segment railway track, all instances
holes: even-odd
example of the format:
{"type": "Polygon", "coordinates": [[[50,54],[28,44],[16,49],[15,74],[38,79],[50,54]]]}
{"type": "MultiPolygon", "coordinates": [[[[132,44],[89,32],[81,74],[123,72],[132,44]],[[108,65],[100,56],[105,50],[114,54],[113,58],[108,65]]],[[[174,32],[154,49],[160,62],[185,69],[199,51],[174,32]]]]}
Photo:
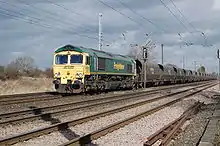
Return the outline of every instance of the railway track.
{"type": "Polygon", "coordinates": [[[186,111],[180,117],[162,128],[155,133],[148,137],[146,142],[142,145],[147,146],[151,146],[157,143],[157,145],[161,146],[165,146],[169,144],[170,142],[180,131],[179,131],[182,125],[188,120],[189,120],[192,115],[196,113],[203,104],[199,102],[196,103],[186,111]]]}
{"type": "MultiPolygon", "coordinates": [[[[0,98],[0,106],[3,106],[15,104],[21,104],[35,102],[43,101],[48,100],[46,101],[58,99],[63,96],[59,94],[56,92],[39,92],[37,93],[33,93],[21,94],[5,95],[1,95],[0,98]]],[[[157,90],[166,89],[171,87],[173,86],[163,86],[161,87],[153,87],[149,90],[157,90]]],[[[202,82],[198,82],[194,83],[184,84],[177,85],[173,85],[179,87],[183,87],[187,85],[194,85],[199,84],[202,82]]],[[[72,97],[76,98],[77,96],[81,96],[83,95],[78,95],[72,96],[70,95],[65,97],[72,97]]],[[[134,95],[137,93],[128,93],[134,95]]],[[[205,81],[202,83],[206,82],[210,82],[208,81],[205,81]]]]}
{"type": "MultiPolygon", "coordinates": [[[[138,104],[134,104],[132,105],[123,107],[111,110],[97,114],[82,118],[70,121],[57,124],[49,126],[48,127],[39,129],[15,136],[6,138],[1,140],[0,143],[2,145],[11,144],[16,143],[20,141],[24,141],[31,138],[46,134],[63,129],[83,123],[87,122],[88,121],[93,120],[97,118],[105,116],[122,111],[133,107],[138,106],[138,104]]],[[[127,119],[113,125],[104,128],[89,135],[89,137],[90,141],[94,139],[95,136],[97,139],[97,132],[99,136],[103,136],[103,130],[106,135],[107,130],[108,131],[112,131],[111,129],[119,128],[121,126],[125,125],[142,117],[153,113],[159,110],[175,103],[183,99],[184,98],[188,97],[208,88],[215,85],[216,84],[206,84],[204,85],[200,85],[199,88],[203,88],[196,91],[186,92],[190,90],[188,90],[184,92],[183,91],[179,91],[179,93],[175,93],[176,96],[177,94],[179,98],[163,105],[157,107],[151,110],[145,112],[133,117],[127,119]]],[[[67,145],[75,143],[81,143],[82,141],[87,144],[88,140],[88,135],[81,137],[70,142],[64,145],[67,145]]],[[[139,105],[146,104],[147,102],[146,100],[146,103],[142,102],[143,103],[139,103],[139,105]]],[[[195,88],[193,89],[197,88],[199,87],[193,87],[195,88]]],[[[172,96],[170,95],[165,95],[168,96],[172,96]]],[[[172,93],[173,97],[174,93],[172,93]]]]}
{"type": "MultiPolygon", "coordinates": [[[[2,114],[0,116],[0,126],[3,126],[7,124],[12,124],[36,120],[47,119],[50,117],[54,116],[58,116],[64,114],[68,112],[72,112],[72,113],[76,112],[80,110],[96,107],[103,105],[130,100],[135,100],[138,98],[147,98],[142,96],[147,96],[159,93],[163,90],[166,92],[167,88],[160,89],[162,90],[157,89],[150,91],[149,91],[142,93],[137,93],[134,95],[126,95],[128,94],[119,95],[103,98],[93,99],[84,101],[74,102],[66,104],[59,105],[47,107],[39,108],[34,108],[27,110],[2,114]]],[[[158,98],[147,99],[139,103],[135,104],[135,106],[133,107],[148,103],[156,101],[167,97],[167,95],[162,95],[164,96],[156,97],[158,98]]],[[[196,88],[197,87],[193,87],[182,91],[183,92],[185,92],[196,88]]],[[[175,92],[171,94],[168,95],[171,96],[181,92],[175,92]]],[[[176,89],[181,87],[175,86],[171,89],[176,89]]]]}
{"type": "Polygon", "coordinates": [[[190,92],[192,93],[185,92],[182,94],[178,96],[181,96],[177,99],[170,102],[164,104],[155,108],[148,110],[139,114],[126,119],[115,123],[108,126],[107,126],[95,131],[88,134],[72,140],[61,145],[62,146],[78,146],[82,145],[89,144],[94,140],[95,140],[103,136],[129,124],[141,118],[152,114],[164,108],[174,104],[178,102],[183,99],[193,95],[202,91],[213,86],[214,85],[210,85],[196,91],[190,92]]]}
{"type": "Polygon", "coordinates": [[[0,105],[9,105],[13,104],[26,103],[39,101],[48,100],[56,99],[61,97],[61,95],[60,95],[56,92],[37,92],[39,93],[35,93],[19,94],[5,95],[1,95],[0,98],[0,105]]]}

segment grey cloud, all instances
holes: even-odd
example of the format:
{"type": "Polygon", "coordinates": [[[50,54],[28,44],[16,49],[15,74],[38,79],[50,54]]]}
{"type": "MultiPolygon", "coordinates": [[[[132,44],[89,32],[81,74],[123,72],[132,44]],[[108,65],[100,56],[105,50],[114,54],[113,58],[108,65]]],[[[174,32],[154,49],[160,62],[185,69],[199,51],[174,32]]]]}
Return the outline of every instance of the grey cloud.
{"type": "MultiPolygon", "coordinates": [[[[15,57],[23,54],[32,56],[36,61],[37,65],[44,68],[51,66],[53,52],[55,48],[68,44],[73,44],[81,46],[97,48],[99,41],[78,36],[73,34],[82,34],[97,38],[98,36],[98,16],[99,12],[103,13],[103,35],[105,42],[104,50],[115,53],[126,54],[129,50],[129,44],[134,43],[142,44],[147,39],[145,34],[154,33],[150,38],[156,42],[157,47],[154,51],[158,62],[160,62],[161,51],[160,46],[161,42],[165,45],[164,50],[165,63],[174,63],[181,67],[181,60],[184,55],[187,59],[187,63],[186,67],[193,69],[192,61],[196,60],[201,64],[205,64],[210,71],[216,71],[216,49],[213,48],[214,46],[218,46],[220,43],[218,39],[220,34],[219,27],[220,20],[218,19],[220,15],[219,10],[213,9],[214,0],[209,1],[203,0],[197,0],[193,1],[189,0],[182,1],[178,0],[174,1],[188,19],[197,29],[206,33],[208,42],[214,45],[212,48],[205,47],[200,44],[204,44],[204,38],[199,35],[199,33],[191,34],[176,20],[158,0],[137,0],[120,0],[143,16],[157,24],[158,26],[167,31],[164,33],[158,28],[134,14],[118,2],[118,0],[102,0],[128,16],[139,23],[143,24],[143,28],[116,12],[100,3],[96,0],[61,0],[49,0],[55,3],[65,6],[68,10],[63,9],[44,0],[35,0],[33,1],[21,0],[35,7],[35,8],[22,4],[16,0],[5,1],[17,6],[18,8],[5,4],[3,8],[13,11],[23,13],[29,16],[39,18],[39,23],[43,25],[49,25],[50,29],[26,23],[21,20],[15,20],[10,17],[2,16],[0,11],[0,18],[1,22],[0,26],[1,60],[0,64],[6,64],[15,57]],[[184,41],[193,42],[193,46],[187,47],[179,40],[178,33],[181,33],[184,41]],[[126,36],[126,40],[124,41],[121,33],[127,31],[126,36]],[[78,15],[73,12],[79,13],[83,15],[78,15]],[[105,45],[110,43],[109,48],[105,45]],[[180,44],[182,44],[182,48],[180,50],[180,44]]],[[[187,26],[190,31],[194,31],[193,30],[174,8],[169,2],[169,0],[163,0],[171,9],[187,26]]],[[[29,17],[20,16],[26,19],[33,19],[29,17]]]]}

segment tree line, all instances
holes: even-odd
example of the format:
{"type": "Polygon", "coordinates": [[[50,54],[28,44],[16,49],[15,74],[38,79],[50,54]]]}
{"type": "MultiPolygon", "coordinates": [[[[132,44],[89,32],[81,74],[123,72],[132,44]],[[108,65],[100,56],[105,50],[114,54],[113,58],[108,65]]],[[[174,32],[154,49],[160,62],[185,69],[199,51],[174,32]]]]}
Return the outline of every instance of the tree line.
{"type": "Polygon", "coordinates": [[[19,57],[12,61],[8,64],[4,66],[0,66],[0,80],[15,79],[17,79],[21,77],[44,77],[51,78],[53,77],[53,73],[52,68],[48,68],[44,70],[39,69],[35,64],[35,62],[33,58],[28,56],[21,56],[23,57],[19,57]]]}

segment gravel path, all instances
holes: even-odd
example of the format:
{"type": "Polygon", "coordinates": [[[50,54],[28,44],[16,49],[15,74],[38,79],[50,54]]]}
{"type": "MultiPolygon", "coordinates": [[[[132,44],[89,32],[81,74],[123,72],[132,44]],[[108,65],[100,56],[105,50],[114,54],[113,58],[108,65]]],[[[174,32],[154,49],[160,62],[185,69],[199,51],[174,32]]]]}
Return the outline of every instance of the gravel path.
{"type": "Polygon", "coordinates": [[[37,138],[32,139],[25,142],[14,144],[18,146],[23,145],[21,146],[30,145],[48,145],[46,146],[53,145],[58,145],[68,141],[68,139],[72,139],[78,137],[79,135],[81,136],[89,133],[95,130],[97,130],[101,128],[111,124],[127,118],[138,114],[142,112],[158,106],[163,104],[174,99],[174,98],[170,97],[172,98],[162,100],[148,104],[135,108],[124,111],[107,116],[99,118],[95,120],[91,121],[78,125],[71,127],[65,132],[54,132],[48,135],[44,135],[37,138]],[[69,137],[69,138],[66,137],[70,136],[69,137]],[[44,140],[47,139],[46,141],[44,140]]]}

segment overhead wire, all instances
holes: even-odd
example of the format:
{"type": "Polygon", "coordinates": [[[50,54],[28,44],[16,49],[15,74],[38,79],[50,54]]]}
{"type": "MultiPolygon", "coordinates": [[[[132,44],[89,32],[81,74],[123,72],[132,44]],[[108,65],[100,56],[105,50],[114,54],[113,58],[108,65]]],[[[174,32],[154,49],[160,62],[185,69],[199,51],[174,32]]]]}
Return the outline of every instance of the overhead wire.
{"type": "Polygon", "coordinates": [[[50,0],[44,0],[56,6],[66,10],[67,11],[68,11],[76,15],[85,17],[89,19],[94,21],[95,19],[92,18],[77,12],[64,6],[65,5],[55,3],[50,0]]]}
{"type": "Polygon", "coordinates": [[[140,17],[147,22],[152,24],[153,25],[157,28],[161,30],[162,32],[166,32],[166,30],[165,30],[154,22],[152,20],[148,19],[142,15],[137,12],[126,4],[120,0],[117,0],[119,3],[131,11],[135,14],[140,17]]]}
{"type": "MultiPolygon", "coordinates": [[[[182,23],[182,20],[177,17],[172,11],[164,2],[165,1],[161,0],[160,1],[162,4],[170,13],[181,25],[181,26],[185,28],[187,32],[191,33],[189,34],[194,34],[192,30],[191,32],[186,25],[185,25],[183,21],[182,23]]],[[[184,41],[184,43],[188,46],[192,45],[193,43],[192,42],[188,42],[184,41]]],[[[180,34],[179,32],[178,34],[183,41],[183,38],[180,34]]]]}
{"type": "MultiPolygon", "coordinates": [[[[38,22],[40,21],[33,20],[31,20],[36,17],[31,17],[23,14],[19,12],[20,13],[15,13],[18,15],[13,14],[8,10],[1,7],[0,8],[0,15],[8,16],[13,19],[20,20],[21,20],[27,23],[36,25],[47,29],[47,30],[49,29],[53,30],[53,27],[52,26],[47,24],[48,25],[43,25],[40,23],[38,22]],[[25,16],[29,18],[33,18],[31,19],[26,19],[28,18],[22,17],[25,16]]],[[[73,35],[75,35],[88,38],[98,40],[98,38],[92,37],[85,35],[79,34],[79,33],[67,30],[64,30],[61,28],[57,28],[59,29],[73,33],[73,35]]]]}
{"type": "MultiPolygon", "coordinates": [[[[74,28],[71,26],[74,26],[74,24],[73,24],[69,22],[62,23],[56,16],[55,18],[53,17],[55,15],[49,11],[35,7],[35,6],[28,4],[30,3],[25,2],[22,0],[15,0],[17,1],[21,3],[21,4],[25,4],[26,5],[29,7],[31,7],[38,10],[37,13],[40,14],[39,11],[39,9],[41,13],[44,12],[49,14],[53,16],[50,17],[48,17],[52,20],[56,19],[54,20],[62,25],[59,25],[59,27],[63,27],[67,28],[66,27],[65,25],[69,25],[67,26],[74,28]]],[[[1,1],[0,2],[1,3],[2,3],[12,6],[16,8],[19,8],[20,10],[18,11],[22,12],[23,9],[20,9],[20,7],[18,7],[18,6],[7,2],[1,1]]],[[[75,25],[75,26],[77,26],[79,28],[85,29],[86,32],[90,31],[93,32],[93,30],[89,29],[90,28],[75,25]]],[[[32,10],[34,9],[29,10],[31,9],[29,9],[25,11],[30,12],[31,12],[31,11],[36,13],[36,12],[32,10]]],[[[41,21],[43,20],[41,19],[37,19],[41,21]]],[[[48,20],[47,18],[46,20],[48,20]]]]}
{"type": "MultiPolygon", "coordinates": [[[[96,20],[86,16],[87,15],[84,15],[75,11],[64,6],[65,5],[55,3],[50,0],[44,0],[52,4],[53,5],[54,5],[63,9],[70,12],[79,16],[82,16],[94,21],[96,21],[96,20]]],[[[86,30],[92,30],[90,29],[86,28],[88,29],[86,30]]],[[[107,42],[109,41],[104,41],[107,42]]],[[[97,40],[98,40],[98,39],[97,38],[97,40]]]]}
{"type": "Polygon", "coordinates": [[[174,2],[173,0],[169,0],[176,9],[177,9],[180,14],[192,28],[196,31],[198,30],[194,27],[194,26],[187,18],[181,11],[174,2]]]}
{"type": "Polygon", "coordinates": [[[182,26],[190,33],[193,33],[190,31],[189,30],[185,24],[175,15],[172,11],[163,1],[164,0],[160,0],[160,1],[165,8],[169,11],[172,16],[173,14],[173,16],[181,25],[182,26]]]}
{"type": "Polygon", "coordinates": [[[1,11],[6,13],[7,14],[12,15],[10,16],[15,16],[15,18],[18,14],[19,18],[23,18],[23,20],[25,19],[26,20],[32,23],[36,23],[34,24],[38,23],[38,25],[42,26],[46,28],[49,28],[49,26],[44,24],[39,23],[39,21],[41,21],[41,19],[34,17],[28,16],[20,12],[16,12],[11,10],[8,10],[0,6],[0,9],[1,11]],[[13,13],[15,14],[11,14],[11,12],[13,13]],[[23,17],[28,17],[26,18],[23,17]],[[30,19],[31,18],[33,19],[30,19]]]}
{"type": "MultiPolygon", "coordinates": [[[[162,28],[158,25],[152,21],[148,19],[142,15],[137,12],[126,4],[120,0],[117,0],[119,3],[131,11],[135,14],[137,15],[146,21],[150,23],[164,32],[166,32],[166,30],[162,28]]],[[[182,21],[178,19],[179,18],[169,9],[170,8],[165,5],[166,9],[167,7],[169,11],[170,10],[171,14],[174,15],[175,18],[179,21],[180,21],[181,25],[183,25],[183,27],[189,31],[188,29],[182,21]]],[[[185,43],[188,44],[192,44],[190,43],[185,43]]],[[[181,35],[180,37],[183,39],[181,35]]],[[[164,4],[166,3],[161,2],[164,4]]]]}
{"type": "Polygon", "coordinates": [[[144,27],[143,24],[140,23],[135,20],[129,16],[125,15],[125,14],[118,10],[106,3],[101,0],[96,0],[99,2],[108,7],[117,12],[123,16],[127,18],[131,21],[137,24],[142,27],[144,27]]]}
{"type": "Polygon", "coordinates": [[[17,16],[13,14],[2,12],[1,13],[2,8],[1,10],[0,8],[0,15],[12,17],[10,18],[17,20],[21,20],[27,23],[32,24],[46,28],[50,28],[49,27],[42,25],[34,21],[32,21],[29,19],[23,18],[25,17],[17,16]]]}
{"type": "MultiPolygon", "coordinates": [[[[131,21],[135,23],[139,26],[145,29],[147,28],[145,27],[144,26],[142,23],[140,23],[134,19],[132,17],[128,16],[120,11],[116,9],[112,6],[101,0],[97,0],[98,2],[106,6],[107,7],[108,7],[114,11],[120,14],[125,17],[131,21]]],[[[154,34],[152,33],[146,33],[150,36],[154,34]]]]}
{"type": "Polygon", "coordinates": [[[197,30],[195,27],[187,18],[181,11],[174,2],[173,0],[169,0],[172,4],[177,10],[180,14],[185,20],[192,28],[192,29],[195,31],[191,33],[197,33],[195,32],[200,33],[201,36],[204,37],[205,45],[207,45],[207,39],[205,34],[204,33],[204,32],[197,30]]]}

